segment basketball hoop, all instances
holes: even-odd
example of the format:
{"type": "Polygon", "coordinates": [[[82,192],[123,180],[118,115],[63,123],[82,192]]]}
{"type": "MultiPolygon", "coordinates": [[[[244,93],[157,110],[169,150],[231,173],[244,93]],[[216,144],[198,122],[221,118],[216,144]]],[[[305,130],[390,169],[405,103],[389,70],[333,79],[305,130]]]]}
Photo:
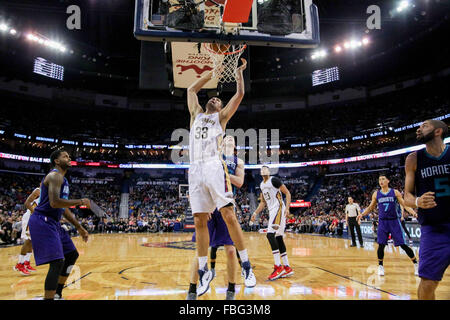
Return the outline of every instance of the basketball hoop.
{"type": "Polygon", "coordinates": [[[214,65],[213,72],[213,78],[218,79],[219,82],[226,83],[236,82],[236,70],[238,66],[240,57],[247,46],[246,44],[231,45],[231,44],[203,43],[203,46],[208,54],[214,65]]]}

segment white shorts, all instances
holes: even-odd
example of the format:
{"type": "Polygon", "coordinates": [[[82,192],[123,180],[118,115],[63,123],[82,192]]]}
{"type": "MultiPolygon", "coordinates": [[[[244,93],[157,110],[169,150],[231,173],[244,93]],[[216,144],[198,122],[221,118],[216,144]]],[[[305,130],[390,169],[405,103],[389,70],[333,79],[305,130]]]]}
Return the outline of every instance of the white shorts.
{"type": "Polygon", "coordinates": [[[286,226],[285,205],[282,206],[278,206],[275,208],[269,211],[269,222],[268,226],[267,233],[276,233],[276,236],[283,236],[284,234],[285,228],[286,226]]]}
{"type": "Polygon", "coordinates": [[[26,240],[31,240],[29,230],[27,230],[28,228],[28,222],[31,215],[31,213],[28,209],[24,215],[23,214],[22,221],[22,226],[21,239],[26,240]]]}
{"type": "Polygon", "coordinates": [[[231,203],[231,204],[235,205],[231,182],[225,162],[218,159],[206,162],[194,163],[190,165],[188,178],[189,180],[189,198],[192,214],[201,213],[212,213],[216,208],[219,209],[231,203]]]}

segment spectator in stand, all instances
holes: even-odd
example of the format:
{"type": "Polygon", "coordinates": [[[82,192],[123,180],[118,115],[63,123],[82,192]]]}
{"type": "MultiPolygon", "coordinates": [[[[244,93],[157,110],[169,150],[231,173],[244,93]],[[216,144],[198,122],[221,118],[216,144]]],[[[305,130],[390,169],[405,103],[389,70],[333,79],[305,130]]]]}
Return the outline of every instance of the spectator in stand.
{"type": "Polygon", "coordinates": [[[2,223],[1,226],[1,234],[2,238],[1,239],[4,243],[9,244],[10,244],[14,243],[13,232],[13,227],[12,229],[13,221],[11,217],[7,217],[9,218],[4,218],[2,223]]]}

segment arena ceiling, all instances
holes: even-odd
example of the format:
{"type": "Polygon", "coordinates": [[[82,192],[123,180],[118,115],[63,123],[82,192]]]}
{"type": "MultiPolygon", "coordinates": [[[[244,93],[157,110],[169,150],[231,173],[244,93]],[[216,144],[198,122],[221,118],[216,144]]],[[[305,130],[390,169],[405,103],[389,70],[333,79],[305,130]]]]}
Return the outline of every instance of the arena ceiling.
{"type": "MultiPolygon", "coordinates": [[[[312,49],[296,49],[252,47],[250,52],[252,88],[252,94],[264,94],[268,88],[284,88],[278,94],[303,94],[312,90],[307,84],[311,71],[325,67],[337,65],[344,70],[345,76],[338,86],[371,85],[419,73],[432,71],[448,66],[449,45],[445,38],[448,34],[450,5],[448,1],[438,0],[410,0],[415,6],[404,12],[395,12],[401,0],[376,1],[335,0],[314,0],[319,9],[321,34],[321,47],[328,49],[330,53],[327,58],[320,61],[311,61],[312,49]],[[347,39],[369,37],[371,44],[366,48],[343,54],[334,54],[333,47],[347,39]],[[381,10],[381,30],[368,30],[366,22],[370,16],[366,9],[371,5],[378,5],[381,10]]],[[[58,39],[68,46],[68,54],[52,53],[17,39],[0,37],[0,55],[3,74],[12,78],[19,77],[25,80],[34,80],[26,66],[28,61],[38,55],[45,55],[50,59],[65,66],[69,75],[63,86],[78,87],[102,92],[121,93],[126,95],[139,94],[138,87],[140,56],[140,42],[133,37],[134,0],[122,0],[97,1],[91,0],[77,1],[69,0],[3,0],[0,4],[0,20],[5,22],[24,32],[35,31],[49,38],[58,39]],[[82,30],[70,30],[66,29],[67,7],[74,4],[80,5],[82,15],[82,30]],[[99,81],[99,75],[112,75],[106,80],[99,81]]]]}

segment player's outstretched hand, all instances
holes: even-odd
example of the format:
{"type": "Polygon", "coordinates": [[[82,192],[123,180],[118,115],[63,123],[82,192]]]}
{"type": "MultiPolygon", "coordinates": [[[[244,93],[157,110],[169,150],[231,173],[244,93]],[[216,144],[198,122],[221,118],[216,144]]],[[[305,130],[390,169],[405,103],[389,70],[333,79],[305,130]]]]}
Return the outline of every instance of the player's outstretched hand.
{"type": "Polygon", "coordinates": [[[426,209],[428,209],[436,207],[437,205],[435,201],[435,199],[434,192],[427,192],[422,195],[422,196],[418,198],[417,203],[419,208],[426,209]]]}
{"type": "Polygon", "coordinates": [[[82,227],[78,230],[78,231],[84,242],[87,242],[89,237],[88,231],[82,227]]]}
{"type": "Polygon", "coordinates": [[[82,205],[86,206],[89,210],[91,207],[91,202],[88,198],[84,198],[80,200],[82,200],[82,205]]]}

